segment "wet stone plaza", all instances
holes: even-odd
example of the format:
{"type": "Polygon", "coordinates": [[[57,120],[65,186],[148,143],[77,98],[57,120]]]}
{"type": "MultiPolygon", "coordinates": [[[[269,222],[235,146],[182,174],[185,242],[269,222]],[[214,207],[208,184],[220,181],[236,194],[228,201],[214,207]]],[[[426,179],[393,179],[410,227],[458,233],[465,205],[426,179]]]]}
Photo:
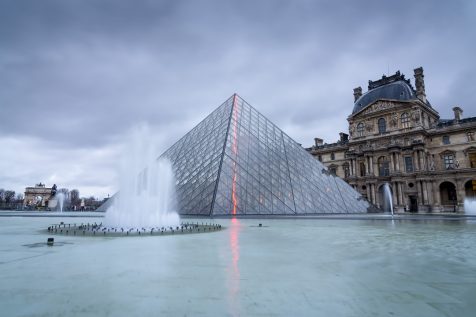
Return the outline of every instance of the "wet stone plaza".
{"type": "MultiPolygon", "coordinates": [[[[221,225],[223,229],[199,234],[155,235],[120,237],[105,236],[51,235],[44,229],[59,223],[100,223],[101,217],[0,217],[0,304],[3,316],[120,316],[143,315],[195,316],[200,315],[227,316],[251,315],[314,316],[473,316],[476,309],[476,220],[470,218],[454,219],[433,218],[415,220],[353,219],[206,219],[214,225],[221,225]],[[49,237],[54,237],[54,246],[48,246],[46,242],[49,237]]],[[[190,222],[202,220],[185,219],[190,222]]]]}

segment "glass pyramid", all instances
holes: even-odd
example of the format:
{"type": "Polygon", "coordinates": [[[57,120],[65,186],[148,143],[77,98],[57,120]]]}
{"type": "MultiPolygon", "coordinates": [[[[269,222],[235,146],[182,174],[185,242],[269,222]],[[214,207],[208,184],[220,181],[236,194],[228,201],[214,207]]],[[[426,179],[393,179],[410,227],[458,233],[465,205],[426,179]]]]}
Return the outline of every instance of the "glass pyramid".
{"type": "Polygon", "coordinates": [[[309,154],[297,143],[236,94],[226,101],[160,156],[171,160],[177,181],[176,186],[180,214],[193,215],[298,215],[329,213],[352,213],[367,212],[369,205],[357,192],[341,179],[329,174],[327,168],[309,154]]]}

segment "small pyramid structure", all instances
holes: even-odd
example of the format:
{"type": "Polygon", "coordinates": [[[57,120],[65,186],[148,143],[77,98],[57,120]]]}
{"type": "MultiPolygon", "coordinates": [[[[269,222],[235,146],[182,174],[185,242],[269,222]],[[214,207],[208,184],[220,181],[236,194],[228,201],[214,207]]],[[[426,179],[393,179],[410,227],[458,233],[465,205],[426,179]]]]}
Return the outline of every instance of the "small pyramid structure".
{"type": "Polygon", "coordinates": [[[218,216],[229,215],[307,215],[329,213],[366,213],[370,206],[366,200],[343,180],[329,173],[326,167],[312,156],[274,124],[236,94],[234,94],[159,157],[169,159],[172,163],[176,178],[176,184],[179,212],[184,215],[218,216]]]}

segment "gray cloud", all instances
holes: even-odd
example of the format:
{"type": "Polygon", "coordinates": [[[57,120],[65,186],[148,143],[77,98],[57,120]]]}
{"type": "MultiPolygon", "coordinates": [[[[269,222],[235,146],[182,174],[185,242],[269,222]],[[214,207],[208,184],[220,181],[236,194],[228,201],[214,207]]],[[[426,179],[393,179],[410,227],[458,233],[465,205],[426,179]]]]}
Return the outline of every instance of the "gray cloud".
{"type": "Polygon", "coordinates": [[[475,72],[476,6],[470,1],[435,2],[431,1],[360,1],[69,1],[0,1],[0,149],[17,148],[13,155],[0,151],[0,187],[21,189],[35,182],[51,180],[81,189],[84,194],[104,195],[114,189],[113,162],[119,153],[124,134],[139,122],[148,122],[164,139],[163,148],[174,142],[234,92],[238,93],[299,142],[309,146],[317,135],[329,142],[336,141],[339,132],[347,130],[346,119],[352,109],[352,89],[360,85],[366,90],[367,80],[378,78],[384,73],[400,70],[411,78],[415,67],[424,66],[428,98],[443,117],[451,116],[451,106],[457,104],[464,108],[466,116],[476,116],[471,88],[475,72]],[[73,174],[70,166],[77,166],[80,172],[73,174]]]}

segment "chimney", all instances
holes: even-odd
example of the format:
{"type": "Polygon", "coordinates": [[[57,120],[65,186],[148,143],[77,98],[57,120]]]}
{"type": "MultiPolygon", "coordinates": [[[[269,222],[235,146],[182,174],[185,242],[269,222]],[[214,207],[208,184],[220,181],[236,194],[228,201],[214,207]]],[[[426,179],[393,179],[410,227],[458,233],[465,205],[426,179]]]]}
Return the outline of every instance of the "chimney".
{"type": "Polygon", "coordinates": [[[341,132],[339,134],[340,138],[340,142],[344,143],[348,141],[348,134],[341,132]]]}
{"type": "Polygon", "coordinates": [[[425,103],[426,103],[426,97],[424,79],[423,69],[424,68],[421,67],[414,69],[415,84],[416,90],[416,94],[417,98],[418,98],[425,103]]]}
{"type": "Polygon", "coordinates": [[[457,106],[452,109],[454,113],[454,118],[455,122],[457,122],[461,120],[463,111],[460,107],[457,106]]]}
{"type": "Polygon", "coordinates": [[[315,146],[317,147],[323,145],[323,139],[319,138],[314,138],[315,142],[315,146]]]}
{"type": "Polygon", "coordinates": [[[362,89],[359,85],[359,87],[353,89],[354,93],[353,92],[354,96],[354,102],[356,102],[362,95],[362,89]]]}

